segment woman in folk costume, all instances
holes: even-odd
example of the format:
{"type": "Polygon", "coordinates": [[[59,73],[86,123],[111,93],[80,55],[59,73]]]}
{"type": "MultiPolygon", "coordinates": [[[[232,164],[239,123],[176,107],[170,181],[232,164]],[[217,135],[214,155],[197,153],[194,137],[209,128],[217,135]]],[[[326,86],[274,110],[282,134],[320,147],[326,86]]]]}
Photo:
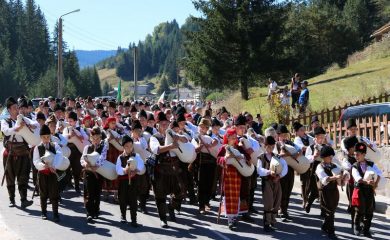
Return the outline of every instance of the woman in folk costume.
{"type": "Polygon", "coordinates": [[[84,130],[89,137],[90,137],[91,133],[91,129],[94,127],[95,123],[91,116],[92,115],[86,115],[83,119],[82,121],[83,127],[84,130]]]}
{"type": "Polygon", "coordinates": [[[41,215],[42,219],[47,220],[47,200],[50,199],[52,205],[53,213],[53,219],[55,223],[59,221],[58,207],[59,203],[59,192],[56,169],[57,166],[55,164],[60,162],[63,157],[60,146],[56,143],[51,141],[51,133],[49,128],[47,125],[43,125],[40,130],[41,143],[35,147],[33,155],[33,162],[37,170],[39,171],[38,176],[38,180],[40,196],[41,211],[41,215]],[[52,163],[44,162],[42,158],[45,154],[46,151],[48,151],[55,155],[52,163]]]}
{"type": "Polygon", "coordinates": [[[138,227],[137,220],[137,199],[139,192],[139,178],[145,171],[144,161],[141,159],[140,155],[134,152],[133,144],[133,140],[130,136],[126,135],[122,139],[121,143],[124,149],[123,153],[118,157],[116,164],[116,171],[118,175],[119,187],[118,192],[119,198],[119,202],[121,214],[121,222],[126,224],[126,211],[128,206],[130,207],[131,225],[133,227],[138,227]],[[134,162],[134,169],[131,169],[130,164],[127,162],[132,158],[134,162]]]}
{"type": "Polygon", "coordinates": [[[91,132],[90,139],[92,143],[84,148],[82,156],[80,160],[81,164],[84,169],[84,185],[83,183],[84,191],[84,205],[86,209],[87,213],[87,223],[93,223],[93,219],[97,219],[100,213],[100,197],[102,189],[103,177],[95,171],[106,162],[106,159],[109,146],[107,141],[102,140],[102,133],[100,128],[96,126],[92,128],[91,132]],[[86,161],[87,154],[90,154],[94,152],[99,153],[100,157],[96,162],[96,166],[91,166],[88,161],[86,161]]]}
{"type": "MultiPolygon", "coordinates": [[[[116,118],[114,117],[108,117],[106,123],[104,127],[106,137],[107,136],[107,140],[109,143],[109,147],[107,153],[107,160],[115,164],[118,157],[122,152],[115,147],[112,143],[115,141],[120,145],[121,137],[116,130],[117,126],[116,125],[116,118]],[[115,135],[119,135],[120,136],[118,139],[115,135]]],[[[116,180],[104,180],[103,186],[103,190],[105,190],[105,196],[106,200],[108,197],[108,193],[113,191],[114,195],[114,201],[118,201],[118,196],[117,192],[118,188],[118,181],[116,180]]]]}
{"type": "MultiPolygon", "coordinates": [[[[240,214],[242,214],[242,220],[248,222],[254,222],[254,219],[250,216],[249,211],[256,212],[253,206],[255,187],[256,189],[257,173],[256,168],[252,175],[253,176],[246,177],[242,177],[241,183],[240,194],[240,201],[241,205],[240,210],[240,214]]],[[[240,114],[234,119],[234,123],[240,147],[245,151],[245,153],[249,155],[255,151],[250,147],[246,148],[243,142],[247,138],[246,134],[247,128],[246,124],[247,120],[244,115],[240,114]]]]}
{"type": "Polygon", "coordinates": [[[318,178],[318,186],[320,198],[320,203],[325,213],[324,220],[321,229],[328,234],[329,238],[333,239],[337,239],[335,232],[334,221],[334,217],[339,200],[339,191],[337,185],[337,181],[342,179],[342,174],[336,175],[333,174],[332,170],[339,167],[332,162],[332,160],[335,155],[333,148],[329,146],[325,146],[321,149],[320,156],[324,161],[318,165],[316,169],[316,174],[318,178]]]}
{"type": "Polygon", "coordinates": [[[280,205],[282,196],[282,192],[280,183],[280,179],[286,175],[287,171],[287,164],[285,160],[279,157],[279,165],[282,169],[281,173],[278,174],[271,166],[271,159],[276,156],[273,152],[276,142],[272,136],[268,136],[265,141],[265,148],[266,152],[261,154],[259,157],[257,168],[257,171],[262,180],[263,203],[264,205],[264,213],[263,217],[264,229],[265,232],[270,232],[275,230],[276,218],[280,205]]]}
{"type": "Polygon", "coordinates": [[[354,188],[355,183],[353,178],[352,175],[352,165],[356,163],[355,152],[355,146],[358,142],[357,138],[355,137],[348,137],[344,139],[344,146],[348,153],[343,159],[342,162],[342,166],[345,171],[348,171],[351,177],[350,178],[346,188],[346,192],[349,203],[347,211],[351,214],[351,220],[352,229],[354,229],[354,225],[355,211],[354,207],[352,207],[352,195],[354,188]]]}
{"type": "Polygon", "coordinates": [[[355,183],[355,187],[353,191],[352,198],[352,206],[355,207],[354,231],[354,235],[359,236],[362,232],[365,237],[372,238],[370,230],[372,218],[373,218],[375,201],[375,190],[381,177],[382,177],[382,173],[375,163],[366,158],[367,146],[363,143],[357,143],[355,146],[355,154],[357,162],[353,164],[352,171],[352,175],[355,183]],[[374,172],[378,179],[375,182],[373,179],[365,180],[364,176],[367,170],[370,170],[374,172]],[[361,223],[363,226],[362,228],[361,223]]]}
{"type": "MultiPolygon", "coordinates": [[[[75,190],[77,193],[81,193],[81,191],[79,185],[80,178],[81,174],[81,170],[82,170],[80,162],[81,153],[78,149],[75,144],[71,143],[68,143],[68,145],[69,149],[70,147],[71,153],[69,157],[71,169],[75,185],[75,190]]],[[[73,127],[74,130],[63,135],[69,141],[72,137],[76,137],[81,141],[88,141],[88,136],[78,123],[78,118],[76,113],[71,111],[68,115],[68,122],[71,127],[73,127]],[[73,131],[76,130],[78,131],[73,131]]]]}
{"type": "Polygon", "coordinates": [[[197,152],[197,157],[194,163],[198,168],[196,177],[198,181],[198,192],[199,210],[200,214],[204,214],[210,210],[210,202],[212,194],[213,186],[210,182],[215,183],[216,163],[216,159],[211,154],[211,148],[216,146],[219,142],[215,139],[209,144],[202,142],[205,140],[201,140],[202,136],[206,136],[208,130],[210,126],[210,121],[207,119],[201,119],[198,127],[199,137],[193,139],[198,142],[199,146],[196,150],[197,152]]]}
{"type": "MultiPolygon", "coordinates": [[[[137,149],[134,148],[134,152],[135,152],[140,155],[141,159],[145,162],[150,155],[150,152],[148,148],[148,144],[144,137],[142,135],[142,126],[139,120],[134,120],[132,123],[132,129],[131,136],[134,142],[133,145],[137,144],[138,145],[142,148],[140,152],[137,152],[137,149]]],[[[146,202],[149,197],[149,192],[150,186],[149,177],[147,173],[145,173],[145,174],[137,176],[138,189],[139,201],[140,209],[142,213],[147,214],[148,212],[146,206],[146,202]]]]}
{"type": "MultiPolygon", "coordinates": [[[[326,134],[325,130],[321,127],[316,127],[313,131],[315,137],[314,140],[314,144],[310,145],[306,150],[305,156],[311,163],[309,170],[310,175],[305,187],[305,195],[303,196],[305,204],[304,207],[305,210],[308,214],[310,212],[312,204],[319,196],[317,185],[317,180],[315,172],[317,168],[317,166],[321,163],[322,159],[320,157],[320,149],[327,145],[326,138],[326,134]]],[[[324,216],[323,208],[321,210],[321,216],[324,216]]]]}
{"type": "MultiPolygon", "coordinates": [[[[234,166],[226,164],[228,158],[234,158],[231,152],[226,150],[227,146],[233,147],[238,150],[242,154],[238,157],[241,159],[246,159],[247,163],[250,163],[250,157],[241,146],[238,146],[238,141],[236,129],[231,129],[233,128],[227,130],[224,136],[224,146],[221,147],[217,156],[217,160],[219,165],[223,166],[222,180],[223,192],[224,197],[223,202],[225,213],[228,219],[228,225],[231,230],[235,230],[237,226],[238,219],[237,218],[239,213],[242,209],[240,200],[240,196],[241,184],[242,176],[234,166]]],[[[246,209],[247,209],[247,206],[242,206],[246,209]]]]}
{"type": "MultiPolygon", "coordinates": [[[[283,222],[288,222],[292,220],[288,213],[288,209],[290,198],[294,184],[295,175],[294,174],[294,169],[288,165],[288,170],[286,176],[281,179],[282,194],[281,209],[281,217],[283,222]]],[[[276,149],[278,153],[282,157],[291,154],[285,150],[281,147],[285,144],[293,146],[297,152],[297,156],[292,156],[295,158],[301,154],[300,148],[296,145],[290,140],[290,134],[285,124],[279,124],[277,128],[277,136],[278,140],[276,145],[276,149]]]]}

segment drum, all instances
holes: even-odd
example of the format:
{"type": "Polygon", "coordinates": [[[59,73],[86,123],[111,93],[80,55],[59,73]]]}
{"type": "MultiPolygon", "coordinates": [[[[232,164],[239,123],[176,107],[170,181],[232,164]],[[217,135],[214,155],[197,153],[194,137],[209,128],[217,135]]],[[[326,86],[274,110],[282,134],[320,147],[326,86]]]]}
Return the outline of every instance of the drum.
{"type": "MultiPolygon", "coordinates": [[[[192,163],[196,158],[196,154],[194,145],[190,142],[184,143],[180,141],[178,142],[179,148],[178,148],[171,150],[173,152],[178,156],[179,160],[185,163],[192,163]]],[[[172,137],[179,134],[174,133],[172,129],[167,129],[166,134],[165,145],[169,145],[173,142],[173,138],[172,137]]],[[[178,135],[181,136],[183,135],[178,135]]]]}
{"type": "MultiPolygon", "coordinates": [[[[247,177],[252,176],[253,173],[255,169],[254,165],[251,163],[249,166],[246,162],[245,158],[240,158],[242,159],[238,160],[235,158],[229,158],[226,160],[226,164],[234,166],[242,176],[247,177]]],[[[235,156],[238,157],[242,155],[238,150],[230,146],[227,147],[227,152],[229,152],[235,156]]]]}
{"type": "MultiPolygon", "coordinates": [[[[16,134],[22,136],[25,141],[30,145],[32,146],[36,146],[40,144],[41,141],[39,133],[39,128],[38,128],[34,130],[31,129],[26,125],[20,129],[16,134]]],[[[17,116],[16,124],[14,125],[19,126],[20,126],[21,122],[25,121],[24,120],[23,114],[22,116],[21,114],[17,116]]]]}
{"type": "MultiPolygon", "coordinates": [[[[97,168],[96,172],[103,176],[105,178],[109,180],[113,180],[117,179],[117,175],[116,168],[115,164],[112,163],[106,160],[105,160],[103,164],[103,165],[98,168],[97,168]]],[[[96,152],[92,152],[94,153],[88,154],[86,156],[85,161],[88,161],[91,166],[96,166],[96,163],[100,156],[100,154],[96,152]]]]}

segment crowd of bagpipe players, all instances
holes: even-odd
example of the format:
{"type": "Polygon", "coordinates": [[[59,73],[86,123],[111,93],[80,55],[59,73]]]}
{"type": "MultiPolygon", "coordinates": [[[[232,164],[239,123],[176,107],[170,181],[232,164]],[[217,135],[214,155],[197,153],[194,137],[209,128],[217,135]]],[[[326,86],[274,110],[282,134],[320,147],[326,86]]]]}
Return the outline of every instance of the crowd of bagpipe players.
{"type": "Polygon", "coordinates": [[[175,213],[181,210],[181,205],[185,203],[198,206],[199,214],[206,214],[211,211],[210,200],[219,200],[218,221],[222,213],[227,219],[229,229],[236,230],[240,221],[254,222],[250,214],[259,214],[254,205],[257,182],[261,178],[264,232],[276,231],[277,218],[284,222],[292,221],[288,209],[296,173],[300,175],[302,190],[303,208],[308,214],[314,201],[319,199],[323,223],[320,229],[335,239],[334,217],[339,200],[339,186],[346,186],[352,229],[356,235],[371,236],[370,227],[373,214],[375,189],[381,186],[382,174],[375,163],[377,156],[376,146],[367,139],[359,136],[355,120],[347,120],[348,135],[342,141],[343,158],[338,160],[329,137],[316,116],[312,119],[310,132],[306,132],[305,127],[296,121],[293,125],[293,140],[287,125],[273,124],[263,130],[261,116],[257,114],[257,121],[247,112],[233,116],[223,107],[213,111],[210,104],[202,107],[193,102],[169,103],[160,102],[152,104],[146,101],[117,102],[104,99],[80,98],[48,99],[40,102],[35,110],[32,101],[23,96],[17,99],[11,97],[7,98],[2,116],[1,128],[4,138],[3,164],[5,172],[2,183],[6,180],[10,207],[15,207],[15,193],[17,184],[22,208],[29,207],[33,202],[28,199],[27,192],[30,175],[35,186],[33,196],[39,196],[42,219],[47,219],[47,205],[51,203],[54,222],[60,221],[59,206],[62,192],[72,187],[79,193],[83,192],[87,223],[92,223],[99,217],[101,198],[119,203],[121,213],[120,222],[127,223],[126,211],[130,209],[130,226],[137,227],[137,211],[148,214],[146,203],[154,198],[161,226],[168,227],[167,220],[176,221],[175,213]]]}

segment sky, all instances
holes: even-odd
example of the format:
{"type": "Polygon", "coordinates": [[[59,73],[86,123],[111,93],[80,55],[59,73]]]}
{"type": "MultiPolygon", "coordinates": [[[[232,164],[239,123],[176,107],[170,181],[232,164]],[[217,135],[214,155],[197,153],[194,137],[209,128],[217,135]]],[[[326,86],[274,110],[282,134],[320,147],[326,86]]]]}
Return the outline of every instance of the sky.
{"type": "Polygon", "coordinates": [[[191,15],[199,16],[199,14],[195,9],[191,0],[35,0],[35,3],[40,7],[44,14],[47,21],[50,33],[52,33],[55,24],[60,16],[73,10],[80,9],[80,12],[73,13],[63,17],[63,37],[71,50],[115,50],[120,46],[126,49],[131,42],[137,42],[144,39],[147,34],[152,33],[155,26],[162,22],[172,21],[174,18],[181,25],[184,23],[186,18],[191,15]]]}

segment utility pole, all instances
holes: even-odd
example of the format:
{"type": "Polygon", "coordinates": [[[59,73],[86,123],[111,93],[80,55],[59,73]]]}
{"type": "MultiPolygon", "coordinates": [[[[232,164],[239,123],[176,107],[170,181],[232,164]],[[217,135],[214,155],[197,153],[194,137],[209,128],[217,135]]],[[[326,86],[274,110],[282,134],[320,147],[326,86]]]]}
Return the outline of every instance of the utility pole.
{"type": "Polygon", "coordinates": [[[137,47],[135,47],[134,50],[133,54],[134,56],[134,101],[138,100],[137,99],[137,76],[138,78],[137,73],[137,59],[138,55],[137,57],[137,47]]]}
{"type": "Polygon", "coordinates": [[[57,58],[58,56],[57,62],[58,60],[57,73],[57,92],[58,98],[62,98],[63,96],[64,85],[63,76],[62,56],[63,46],[62,48],[63,43],[62,34],[63,34],[63,30],[62,17],[64,17],[66,15],[80,11],[80,9],[76,9],[76,10],[69,12],[60,16],[58,20],[58,54],[57,58]]]}
{"type": "Polygon", "coordinates": [[[58,94],[57,94],[60,99],[63,97],[63,78],[62,59],[62,17],[59,18],[58,27],[58,53],[57,51],[58,56],[58,60],[57,77],[58,83],[57,81],[58,88],[57,90],[58,94]]]}
{"type": "Polygon", "coordinates": [[[176,85],[177,91],[177,100],[179,103],[180,99],[179,84],[180,70],[181,69],[177,68],[177,80],[176,78],[177,82],[176,83],[177,87],[176,85]]]}

